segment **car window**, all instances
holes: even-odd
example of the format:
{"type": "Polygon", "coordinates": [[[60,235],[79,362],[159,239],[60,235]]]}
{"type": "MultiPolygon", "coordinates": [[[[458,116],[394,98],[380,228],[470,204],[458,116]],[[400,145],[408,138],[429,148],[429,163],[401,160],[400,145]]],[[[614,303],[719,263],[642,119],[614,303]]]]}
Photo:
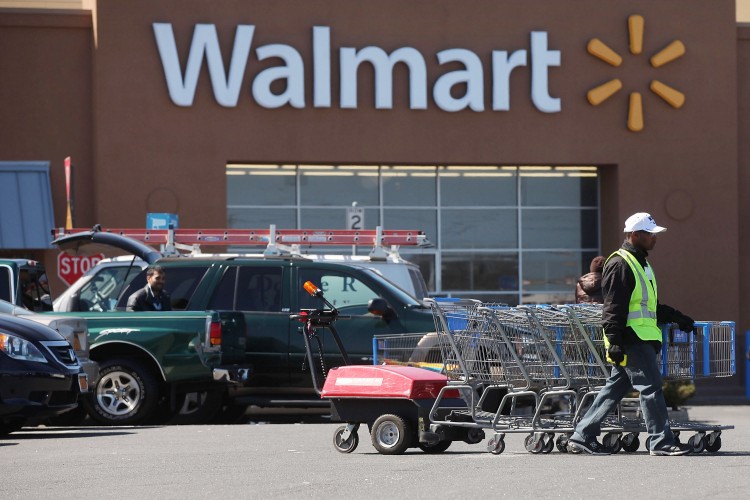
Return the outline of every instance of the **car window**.
{"type": "Polygon", "coordinates": [[[234,302],[236,283],[237,267],[228,267],[225,271],[216,290],[213,295],[209,303],[209,309],[216,310],[234,310],[234,302]]]}
{"type": "Polygon", "coordinates": [[[125,265],[126,266],[116,266],[106,267],[102,269],[93,276],[90,281],[81,287],[79,294],[79,310],[86,311],[109,311],[114,309],[117,303],[117,299],[120,294],[135,276],[141,271],[141,267],[125,265]]]}
{"type": "MultiPolygon", "coordinates": [[[[172,310],[186,310],[188,306],[193,293],[208,269],[206,266],[180,266],[178,267],[165,267],[166,275],[166,280],[165,291],[170,295],[172,310]]],[[[118,309],[124,310],[130,295],[146,285],[146,270],[143,270],[139,275],[134,278],[126,290],[120,297],[118,303],[118,309]]]]}
{"type": "Polygon", "coordinates": [[[311,269],[301,269],[300,274],[301,282],[298,288],[298,302],[301,309],[319,308],[321,304],[319,299],[314,298],[302,289],[302,282],[311,281],[323,291],[327,300],[338,309],[350,307],[367,307],[369,301],[379,295],[351,274],[341,271],[335,271],[311,269]]]}
{"type": "Polygon", "coordinates": [[[282,267],[240,267],[237,282],[237,296],[236,300],[237,310],[248,311],[280,312],[281,306],[282,278],[282,267]]]}

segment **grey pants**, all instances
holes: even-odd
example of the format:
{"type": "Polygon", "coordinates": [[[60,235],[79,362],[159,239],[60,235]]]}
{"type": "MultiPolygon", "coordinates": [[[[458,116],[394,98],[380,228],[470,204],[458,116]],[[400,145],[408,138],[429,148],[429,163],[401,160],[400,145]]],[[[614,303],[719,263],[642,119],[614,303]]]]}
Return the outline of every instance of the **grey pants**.
{"type": "Polygon", "coordinates": [[[651,439],[651,449],[672,445],[675,439],[668,422],[668,411],[662,391],[662,379],[656,359],[656,354],[652,346],[646,343],[623,346],[627,356],[626,367],[614,366],[605,385],[585,415],[575,428],[574,439],[583,440],[600,435],[601,431],[601,423],[632,388],[640,392],[640,403],[647,431],[651,439]]]}

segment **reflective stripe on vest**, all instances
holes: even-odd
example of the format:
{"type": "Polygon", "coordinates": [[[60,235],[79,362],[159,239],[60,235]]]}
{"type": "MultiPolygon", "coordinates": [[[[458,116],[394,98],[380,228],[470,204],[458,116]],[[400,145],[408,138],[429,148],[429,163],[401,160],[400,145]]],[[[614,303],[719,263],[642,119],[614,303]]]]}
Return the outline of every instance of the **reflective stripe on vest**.
{"type": "Polygon", "coordinates": [[[629,305],[629,310],[626,325],[632,328],[641,340],[662,340],[662,334],[656,322],[657,290],[656,280],[652,270],[652,280],[648,280],[644,269],[631,253],[623,249],[620,249],[611,255],[618,254],[628,264],[636,279],[636,284],[632,293],[629,305]]]}

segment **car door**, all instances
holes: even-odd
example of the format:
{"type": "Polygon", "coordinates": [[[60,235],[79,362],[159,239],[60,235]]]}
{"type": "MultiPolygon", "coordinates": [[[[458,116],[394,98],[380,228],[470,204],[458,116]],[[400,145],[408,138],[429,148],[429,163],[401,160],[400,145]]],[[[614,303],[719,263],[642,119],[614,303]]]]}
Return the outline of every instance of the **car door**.
{"type": "MultiPolygon", "coordinates": [[[[338,309],[341,315],[347,317],[337,321],[335,325],[352,364],[372,364],[373,348],[373,335],[404,332],[403,326],[397,315],[387,320],[368,312],[368,304],[371,299],[383,296],[379,283],[368,280],[367,276],[345,266],[325,267],[312,266],[296,267],[293,290],[293,310],[323,308],[323,303],[319,299],[311,296],[302,288],[305,282],[310,281],[317,285],[324,293],[325,298],[338,309]]],[[[301,384],[300,387],[311,383],[309,374],[301,370],[305,353],[304,341],[301,332],[301,328],[296,325],[290,339],[290,359],[292,384],[301,384]]],[[[326,369],[344,364],[330,330],[320,329],[317,336],[321,339],[326,369]]],[[[312,347],[315,360],[319,361],[318,346],[314,343],[312,347]]]]}

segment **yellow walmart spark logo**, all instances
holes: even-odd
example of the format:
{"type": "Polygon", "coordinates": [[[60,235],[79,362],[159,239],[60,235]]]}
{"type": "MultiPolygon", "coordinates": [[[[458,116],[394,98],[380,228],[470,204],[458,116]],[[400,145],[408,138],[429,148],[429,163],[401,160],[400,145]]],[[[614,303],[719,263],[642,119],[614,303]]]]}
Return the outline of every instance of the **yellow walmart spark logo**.
{"type": "MultiPolygon", "coordinates": [[[[685,55],[685,45],[679,40],[675,40],[650,58],[651,67],[659,68],[685,55]]],[[[639,92],[632,92],[629,97],[628,116],[627,125],[628,129],[634,132],[640,132],[644,127],[642,96],[639,92]]],[[[667,103],[676,109],[681,108],[685,101],[685,95],[677,90],[658,80],[652,80],[649,87],[651,91],[667,103]]],[[[588,53],[614,67],[619,67],[622,63],[622,57],[616,52],[599,39],[595,38],[588,43],[587,48],[588,53]]],[[[630,49],[631,54],[640,55],[643,50],[644,18],[639,15],[631,15],[628,19],[628,26],[630,49]]],[[[608,99],[622,88],[622,82],[617,77],[607,82],[590,90],[587,94],[587,98],[591,105],[597,106],[608,99]]]]}

